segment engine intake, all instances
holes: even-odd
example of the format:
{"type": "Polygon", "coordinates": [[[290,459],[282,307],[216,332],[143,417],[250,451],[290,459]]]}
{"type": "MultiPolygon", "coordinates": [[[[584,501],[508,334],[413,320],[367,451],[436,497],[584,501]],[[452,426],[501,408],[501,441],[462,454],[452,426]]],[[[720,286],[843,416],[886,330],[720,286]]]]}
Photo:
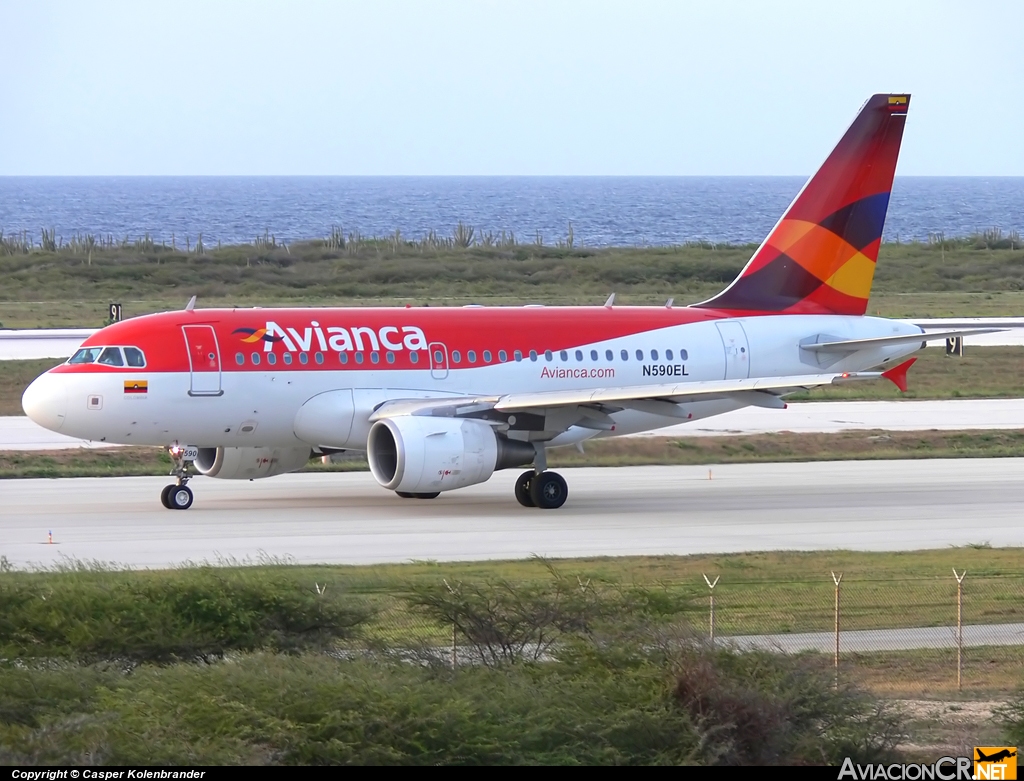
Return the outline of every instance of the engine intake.
{"type": "Polygon", "coordinates": [[[200,448],[198,455],[193,463],[196,470],[202,475],[222,479],[255,479],[274,476],[298,470],[304,466],[313,454],[310,448],[200,448]]]}
{"type": "Polygon", "coordinates": [[[535,449],[529,443],[513,440],[497,435],[491,426],[479,420],[418,416],[403,416],[376,421],[369,431],[367,453],[371,472],[380,485],[391,490],[415,493],[453,490],[486,481],[496,470],[529,464],[535,459],[535,449]]]}

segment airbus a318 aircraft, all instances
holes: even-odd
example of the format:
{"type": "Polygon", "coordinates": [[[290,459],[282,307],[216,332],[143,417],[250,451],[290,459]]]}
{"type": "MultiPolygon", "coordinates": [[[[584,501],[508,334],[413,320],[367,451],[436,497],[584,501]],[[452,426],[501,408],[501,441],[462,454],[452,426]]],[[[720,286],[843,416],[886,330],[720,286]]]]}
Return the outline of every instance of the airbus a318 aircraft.
{"type": "Polygon", "coordinates": [[[312,456],[364,449],[375,481],[400,497],[425,499],[488,480],[495,470],[530,465],[515,483],[515,497],[525,507],[558,508],[568,495],[565,479],[546,468],[546,449],[698,420],[748,406],[783,408],[787,393],[856,379],[888,377],[904,389],[908,362],[898,362],[931,340],[980,331],[929,333],[910,323],[865,316],[909,102],[906,93],[871,96],[823,165],[806,184],[734,282],[717,296],[692,306],[632,307],[554,307],[194,309],[136,317],[99,330],[65,363],[36,378],[23,395],[23,408],[34,422],[64,435],[110,443],[169,446],[177,480],[160,497],[167,508],[186,509],[192,505],[191,472],[222,479],[265,478],[301,469],[312,456]]]}

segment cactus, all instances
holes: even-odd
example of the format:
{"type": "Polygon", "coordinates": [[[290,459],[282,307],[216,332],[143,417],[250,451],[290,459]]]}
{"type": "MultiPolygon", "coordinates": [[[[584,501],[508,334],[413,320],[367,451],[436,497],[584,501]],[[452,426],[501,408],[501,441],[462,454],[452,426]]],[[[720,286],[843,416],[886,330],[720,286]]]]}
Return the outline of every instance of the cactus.
{"type": "Polygon", "coordinates": [[[475,230],[472,226],[467,226],[460,220],[455,229],[452,236],[455,246],[462,248],[467,248],[473,245],[475,230]]]}
{"type": "Polygon", "coordinates": [[[52,252],[56,251],[57,247],[55,239],[55,228],[47,231],[44,227],[41,231],[41,239],[40,246],[42,250],[52,252]]]}

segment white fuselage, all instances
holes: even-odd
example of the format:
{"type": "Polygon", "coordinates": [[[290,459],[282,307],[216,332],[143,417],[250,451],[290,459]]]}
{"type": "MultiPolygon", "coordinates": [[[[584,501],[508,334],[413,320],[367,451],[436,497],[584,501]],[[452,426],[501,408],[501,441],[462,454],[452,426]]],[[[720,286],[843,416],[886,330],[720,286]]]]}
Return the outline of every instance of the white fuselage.
{"type": "MultiPolygon", "coordinates": [[[[52,413],[47,426],[70,436],[111,443],[164,446],[177,443],[206,447],[323,447],[365,450],[372,412],[386,400],[503,394],[731,379],[782,377],[828,372],[856,372],[888,364],[921,348],[919,343],[875,347],[832,358],[800,348],[809,341],[861,339],[922,333],[920,328],[906,322],[866,317],[822,315],[779,315],[735,318],[682,324],[577,346],[566,350],[483,366],[456,364],[446,356],[447,367],[432,366],[428,360],[416,369],[338,367],[338,354],[328,354],[322,369],[298,372],[280,363],[263,371],[232,371],[235,361],[234,346],[220,346],[219,395],[190,395],[195,379],[189,371],[153,373],[128,368],[113,373],[46,374],[33,384],[38,398],[47,398],[52,413]],[[328,417],[311,428],[308,422],[297,430],[297,415],[308,401],[328,391],[351,391],[353,415],[335,422],[328,417]],[[122,387],[126,376],[149,383],[145,394],[126,394],[122,387]]],[[[592,437],[628,434],[721,414],[747,405],[742,398],[692,402],[683,406],[688,418],[669,417],[626,409],[613,413],[614,431],[573,428],[547,440],[556,447],[592,437]]]]}

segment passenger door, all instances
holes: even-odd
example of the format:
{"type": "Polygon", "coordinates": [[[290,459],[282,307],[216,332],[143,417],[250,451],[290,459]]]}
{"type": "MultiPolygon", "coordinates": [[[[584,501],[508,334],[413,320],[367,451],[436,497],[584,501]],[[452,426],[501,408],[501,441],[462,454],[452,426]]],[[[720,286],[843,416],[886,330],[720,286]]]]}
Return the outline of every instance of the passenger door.
{"type": "Polygon", "coordinates": [[[213,327],[209,325],[191,325],[182,327],[190,362],[190,396],[219,396],[223,394],[221,382],[222,376],[219,348],[213,327]]]}

